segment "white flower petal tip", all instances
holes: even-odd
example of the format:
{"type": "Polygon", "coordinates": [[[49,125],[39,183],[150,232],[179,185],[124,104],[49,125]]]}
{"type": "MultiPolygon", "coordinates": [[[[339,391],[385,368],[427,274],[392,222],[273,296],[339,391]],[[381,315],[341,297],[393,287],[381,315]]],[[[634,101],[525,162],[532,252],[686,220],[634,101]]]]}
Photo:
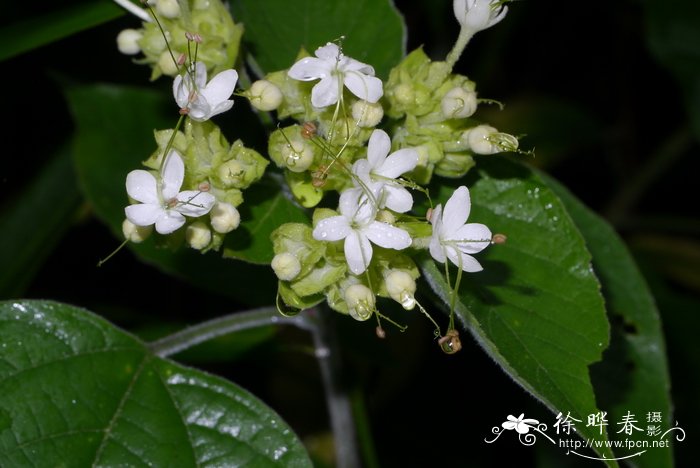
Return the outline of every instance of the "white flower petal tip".
{"type": "Polygon", "coordinates": [[[472,32],[473,34],[493,26],[502,20],[508,12],[508,8],[502,0],[453,0],[453,10],[456,18],[462,27],[472,32]]]}
{"type": "Polygon", "coordinates": [[[469,191],[464,185],[457,189],[446,203],[443,211],[442,205],[438,205],[433,211],[430,220],[434,228],[429,247],[431,255],[436,261],[443,263],[448,259],[459,268],[467,272],[477,272],[483,269],[480,264],[471,254],[477,253],[491,244],[492,234],[487,226],[477,223],[466,223],[471,207],[469,191]]]}
{"type": "Polygon", "coordinates": [[[381,80],[375,77],[375,70],[369,65],[358,61],[344,55],[338,45],[332,43],[328,43],[315,51],[315,57],[306,57],[295,63],[288,71],[288,76],[296,80],[307,81],[320,80],[312,89],[312,105],[316,108],[323,108],[338,102],[340,97],[341,83],[357,97],[371,103],[376,103],[383,95],[383,85],[381,80]]]}
{"type": "Polygon", "coordinates": [[[192,217],[198,217],[208,213],[217,201],[211,193],[196,191],[180,191],[181,186],[184,179],[184,163],[179,153],[172,149],[167,157],[158,181],[150,172],[142,170],[134,170],[127,175],[126,186],[127,192],[131,198],[139,202],[125,207],[125,213],[127,220],[136,226],[143,227],[154,225],[157,232],[161,234],[169,234],[180,228],[185,222],[185,216],[192,217]]]}
{"type": "Polygon", "coordinates": [[[176,76],[173,82],[173,94],[176,102],[183,112],[187,114],[194,121],[205,121],[232,108],[234,101],[229,99],[233,93],[238,79],[238,74],[236,70],[231,69],[220,72],[207,83],[207,75],[206,66],[201,62],[197,62],[183,75],[176,76]]]}

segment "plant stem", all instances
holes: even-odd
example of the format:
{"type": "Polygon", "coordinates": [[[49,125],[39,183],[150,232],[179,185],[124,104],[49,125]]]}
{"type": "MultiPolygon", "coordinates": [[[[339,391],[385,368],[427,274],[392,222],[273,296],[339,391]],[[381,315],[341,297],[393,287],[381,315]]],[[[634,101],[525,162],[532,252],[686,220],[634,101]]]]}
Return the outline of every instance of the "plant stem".
{"type": "Polygon", "coordinates": [[[312,319],[316,326],[310,328],[319,365],[325,391],[336,453],[336,468],[355,468],[361,466],[357,442],[357,437],[351,403],[347,389],[343,386],[340,378],[341,374],[341,366],[338,342],[328,313],[317,313],[313,312],[312,319]]]}
{"type": "Polygon", "coordinates": [[[308,330],[312,327],[309,322],[301,315],[293,317],[282,317],[275,307],[266,307],[244,312],[239,312],[204,322],[190,327],[149,344],[149,347],[153,353],[161,357],[167,357],[206,341],[231,333],[248,329],[269,325],[293,325],[308,330]]]}
{"type": "Polygon", "coordinates": [[[322,313],[316,309],[309,309],[294,317],[282,317],[276,307],[266,307],[249,311],[235,313],[195,325],[151,343],[149,347],[153,353],[161,357],[167,357],[206,341],[234,332],[269,325],[292,325],[311,333],[314,345],[315,355],[319,363],[321,377],[326,396],[331,428],[333,432],[336,450],[337,468],[354,468],[361,467],[355,427],[350,397],[340,380],[341,367],[338,342],[328,313],[322,313]]]}

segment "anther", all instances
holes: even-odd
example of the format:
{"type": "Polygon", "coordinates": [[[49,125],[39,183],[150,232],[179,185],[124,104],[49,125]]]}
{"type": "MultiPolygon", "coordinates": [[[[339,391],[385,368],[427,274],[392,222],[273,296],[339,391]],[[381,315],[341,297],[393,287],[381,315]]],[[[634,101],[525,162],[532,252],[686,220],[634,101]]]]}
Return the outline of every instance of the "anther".
{"type": "Polygon", "coordinates": [[[454,328],[447,331],[445,336],[441,337],[438,341],[438,343],[443,351],[447,354],[454,354],[459,351],[460,351],[462,347],[458,332],[454,328]]]}
{"type": "Polygon", "coordinates": [[[498,234],[494,234],[491,240],[492,245],[493,244],[505,244],[507,240],[507,236],[504,234],[496,233],[498,234]]]}
{"type": "Polygon", "coordinates": [[[316,134],[317,129],[316,125],[312,122],[308,121],[303,124],[301,131],[302,138],[309,139],[313,138],[316,134]]]}

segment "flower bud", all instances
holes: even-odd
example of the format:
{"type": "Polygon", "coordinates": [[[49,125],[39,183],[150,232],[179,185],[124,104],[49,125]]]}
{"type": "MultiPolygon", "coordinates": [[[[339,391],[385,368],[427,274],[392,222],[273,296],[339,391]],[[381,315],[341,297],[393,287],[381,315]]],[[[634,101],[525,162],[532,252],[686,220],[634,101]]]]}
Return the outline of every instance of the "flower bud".
{"type": "Polygon", "coordinates": [[[157,0],[156,7],[156,13],[160,16],[171,19],[178,17],[180,14],[180,7],[177,0],[157,0]]]}
{"type": "Polygon", "coordinates": [[[396,217],[391,211],[387,210],[381,210],[377,212],[376,219],[378,221],[393,225],[396,221],[396,217]]]}
{"type": "Polygon", "coordinates": [[[217,174],[222,183],[226,188],[235,187],[240,187],[243,183],[245,172],[244,165],[235,159],[233,159],[221,164],[217,170],[217,174]]]}
{"type": "Polygon", "coordinates": [[[268,149],[271,159],[280,167],[284,167],[293,172],[304,172],[310,167],[314,160],[315,154],[315,148],[312,143],[302,136],[300,126],[296,125],[277,130],[270,136],[268,149]]]}
{"type": "Polygon", "coordinates": [[[370,318],[374,312],[375,304],[375,297],[371,290],[367,286],[360,284],[354,284],[346,288],[344,292],[345,301],[348,307],[349,314],[356,320],[360,321],[364,321],[370,318]]]}
{"type": "Polygon", "coordinates": [[[153,225],[145,226],[138,226],[133,223],[127,219],[125,219],[122,224],[122,231],[125,238],[130,241],[136,243],[140,243],[149,237],[153,230],[153,225]]]}
{"type": "Polygon", "coordinates": [[[143,36],[143,35],[140,31],[133,29],[124,29],[117,35],[117,45],[120,52],[126,55],[137,55],[141,50],[139,43],[143,36]]]}
{"type": "Polygon", "coordinates": [[[510,134],[499,132],[493,127],[486,125],[480,125],[469,130],[467,136],[467,141],[473,153],[485,155],[509,151],[516,151],[518,148],[518,140],[510,134]]]}
{"type": "Polygon", "coordinates": [[[168,50],[162,52],[158,60],[158,66],[164,75],[173,76],[178,73],[178,68],[168,50]]]}
{"type": "Polygon", "coordinates": [[[224,202],[217,202],[210,211],[211,227],[217,232],[223,234],[233,231],[240,225],[240,216],[239,212],[232,204],[224,202]]]}
{"type": "Polygon", "coordinates": [[[185,237],[188,244],[194,249],[201,250],[205,248],[210,244],[212,237],[210,229],[201,221],[196,221],[187,227],[185,237]]]}
{"type": "Polygon", "coordinates": [[[465,175],[471,168],[475,166],[475,162],[471,154],[467,152],[459,152],[455,153],[445,153],[443,158],[435,167],[435,173],[443,177],[454,178],[459,178],[465,175]]]}
{"type": "Polygon", "coordinates": [[[352,116],[356,123],[359,127],[368,128],[375,127],[382,120],[384,113],[383,108],[379,102],[374,103],[370,103],[364,100],[357,100],[352,107],[352,116]]]}
{"type": "Polygon", "coordinates": [[[297,277],[301,270],[301,264],[297,257],[290,253],[285,252],[276,255],[272,260],[271,267],[279,279],[285,281],[290,281],[297,277]]]}
{"type": "Polygon", "coordinates": [[[475,92],[461,87],[455,87],[446,93],[441,102],[441,109],[443,116],[447,119],[454,119],[465,118],[473,115],[477,107],[477,100],[475,92]]]}
{"type": "Polygon", "coordinates": [[[254,82],[248,92],[248,95],[251,105],[255,108],[262,111],[271,111],[277,109],[283,100],[283,95],[279,87],[267,80],[259,80],[254,82]]]}
{"type": "Polygon", "coordinates": [[[400,303],[404,309],[411,310],[415,307],[416,303],[414,295],[416,290],[416,283],[409,273],[401,270],[393,270],[385,277],[385,282],[387,290],[391,298],[400,303]]]}

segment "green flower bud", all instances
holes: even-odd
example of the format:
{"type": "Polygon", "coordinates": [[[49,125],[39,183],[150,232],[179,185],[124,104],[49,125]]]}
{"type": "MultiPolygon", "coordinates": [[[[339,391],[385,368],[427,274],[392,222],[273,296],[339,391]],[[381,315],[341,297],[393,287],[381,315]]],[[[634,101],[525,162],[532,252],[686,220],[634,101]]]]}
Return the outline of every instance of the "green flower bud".
{"type": "Polygon", "coordinates": [[[362,100],[357,100],[352,107],[352,116],[354,120],[359,127],[368,128],[374,127],[380,123],[384,115],[383,109],[380,102],[372,103],[362,100]]]}
{"type": "Polygon", "coordinates": [[[445,153],[443,158],[435,167],[435,173],[443,177],[454,178],[458,178],[464,176],[471,168],[475,166],[475,162],[471,154],[467,152],[461,152],[457,153],[445,153]]]}
{"type": "Polygon", "coordinates": [[[140,31],[133,29],[125,29],[120,32],[117,37],[117,45],[120,52],[126,55],[137,55],[141,50],[139,43],[143,36],[143,35],[140,31]]]}
{"type": "Polygon", "coordinates": [[[298,125],[295,125],[277,130],[270,135],[268,148],[271,159],[281,168],[286,168],[293,172],[302,172],[308,169],[313,163],[316,152],[316,147],[306,139],[303,138],[301,132],[302,127],[298,125]]]}
{"type": "Polygon", "coordinates": [[[447,119],[454,119],[465,118],[473,115],[477,107],[476,92],[460,87],[455,87],[446,93],[441,102],[441,107],[442,115],[447,119]]]}
{"type": "Polygon", "coordinates": [[[237,209],[229,203],[223,202],[217,202],[210,211],[210,219],[212,228],[218,233],[225,234],[234,230],[240,225],[240,215],[237,209]]]}
{"type": "Polygon", "coordinates": [[[212,233],[205,223],[201,221],[196,221],[188,226],[185,233],[185,238],[188,244],[193,248],[199,250],[205,249],[210,243],[212,239],[212,233]]]}
{"type": "Polygon", "coordinates": [[[137,243],[141,243],[150,236],[153,230],[153,225],[143,227],[141,226],[137,226],[131,222],[127,219],[125,219],[122,224],[122,231],[125,238],[131,242],[137,243]]]}
{"type": "Polygon", "coordinates": [[[416,283],[412,276],[407,272],[400,270],[392,270],[386,275],[385,280],[386,288],[388,293],[392,299],[401,304],[404,309],[411,310],[415,307],[416,303],[414,295],[416,290],[416,283]]]}
{"type": "Polygon", "coordinates": [[[263,111],[271,111],[277,109],[282,102],[283,98],[282,92],[278,86],[267,80],[258,80],[252,84],[251,88],[246,93],[252,106],[257,109],[263,111]]]}
{"type": "Polygon", "coordinates": [[[393,225],[396,221],[396,217],[391,211],[387,210],[379,210],[381,211],[377,212],[376,220],[382,222],[393,225]]]}
{"type": "Polygon", "coordinates": [[[178,17],[180,14],[180,7],[177,0],[157,0],[155,9],[157,14],[161,17],[171,19],[178,17]]]}
{"type": "Polygon", "coordinates": [[[297,277],[301,271],[301,264],[297,258],[293,254],[286,252],[278,254],[272,259],[271,266],[273,270],[279,279],[285,281],[290,281],[297,277]]]}
{"type": "Polygon", "coordinates": [[[169,51],[163,51],[158,58],[157,65],[163,74],[170,76],[174,76],[178,73],[179,69],[176,63],[173,61],[173,57],[171,56],[169,51]]]}
{"type": "Polygon", "coordinates": [[[371,317],[375,309],[376,299],[371,290],[366,286],[362,284],[354,284],[347,287],[344,291],[344,298],[347,305],[350,316],[359,321],[365,321],[371,317]]]}

